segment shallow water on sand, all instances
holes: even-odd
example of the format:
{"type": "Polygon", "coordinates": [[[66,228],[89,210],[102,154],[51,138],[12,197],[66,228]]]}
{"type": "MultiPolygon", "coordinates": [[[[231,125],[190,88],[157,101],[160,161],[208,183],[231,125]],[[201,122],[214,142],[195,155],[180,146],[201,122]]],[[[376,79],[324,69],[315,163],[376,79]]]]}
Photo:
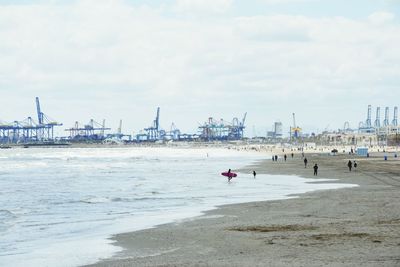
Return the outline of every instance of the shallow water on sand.
{"type": "Polygon", "coordinates": [[[0,156],[0,266],[74,266],[96,262],[97,260],[111,256],[122,248],[111,245],[107,238],[113,234],[148,228],[160,224],[195,216],[218,205],[263,200],[284,199],[289,195],[322,189],[330,189],[350,186],[339,184],[319,184],[307,183],[309,180],[293,176],[278,176],[258,175],[256,180],[251,174],[240,174],[229,183],[220,173],[230,168],[236,169],[268,156],[224,149],[133,148],[126,147],[113,148],[42,148],[1,150],[0,156]]]}

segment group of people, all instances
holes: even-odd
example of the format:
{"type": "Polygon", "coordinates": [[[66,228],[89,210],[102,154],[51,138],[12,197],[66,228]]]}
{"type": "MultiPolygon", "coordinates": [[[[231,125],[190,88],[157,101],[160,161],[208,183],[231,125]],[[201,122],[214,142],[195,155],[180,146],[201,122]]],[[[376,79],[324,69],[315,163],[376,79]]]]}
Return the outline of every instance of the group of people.
{"type": "MultiPolygon", "coordinates": [[[[278,161],[278,155],[273,155],[272,157],[272,161],[278,161]]],[[[284,161],[286,161],[288,157],[285,153],[283,157],[284,161]]],[[[293,158],[294,157],[294,153],[291,153],[291,158],[293,158]]]]}
{"type": "MultiPolygon", "coordinates": [[[[348,168],[351,173],[353,166],[355,171],[357,167],[357,161],[356,163],[355,159],[353,163],[350,159],[347,164],[348,168]]],[[[314,176],[317,176],[318,174],[318,169],[319,167],[317,163],[315,163],[315,164],[313,167],[314,172],[314,176]]],[[[305,158],[304,154],[303,152],[302,157],[305,159],[303,160],[305,168],[307,168],[308,161],[306,157],[305,158]]],[[[276,161],[278,160],[278,156],[277,155],[273,155],[275,156],[272,156],[272,161],[276,161]]],[[[256,171],[253,171],[253,177],[256,178],[256,171]]],[[[284,156],[284,160],[286,161],[287,157],[286,153],[284,156]]],[[[294,155],[292,152],[291,155],[292,159],[294,156],[294,155]]],[[[231,169],[229,169],[228,174],[231,173],[231,169]]],[[[233,178],[231,178],[228,177],[229,181],[233,178]]]]}
{"type": "MultiPolygon", "coordinates": [[[[356,163],[355,159],[353,163],[350,159],[347,164],[348,168],[351,173],[353,166],[355,171],[357,167],[357,161],[356,163]]],[[[314,166],[313,165],[314,172],[314,176],[317,176],[318,172],[318,166],[316,162],[314,166]]],[[[304,165],[306,169],[307,167],[307,165],[308,161],[306,157],[304,159],[304,165]]]]}
{"type": "Polygon", "coordinates": [[[350,172],[351,172],[353,166],[354,168],[355,171],[357,167],[357,163],[354,159],[354,163],[352,163],[350,159],[347,164],[348,167],[350,172]]]}
{"type": "MultiPolygon", "coordinates": [[[[319,168],[316,162],[314,166],[313,165],[314,172],[314,176],[317,176],[318,174],[318,168],[319,168]]],[[[303,160],[305,168],[307,168],[308,161],[306,157],[304,157],[304,160],[303,160]]]]}

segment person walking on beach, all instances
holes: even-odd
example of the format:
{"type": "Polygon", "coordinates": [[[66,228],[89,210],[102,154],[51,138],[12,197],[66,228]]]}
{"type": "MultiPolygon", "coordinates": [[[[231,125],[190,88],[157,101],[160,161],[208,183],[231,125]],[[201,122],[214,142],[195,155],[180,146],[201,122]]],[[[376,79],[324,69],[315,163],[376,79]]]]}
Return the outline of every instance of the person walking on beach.
{"type": "Polygon", "coordinates": [[[279,160],[278,159],[278,156],[276,154],[275,156],[275,161],[279,160]]]}
{"type": "Polygon", "coordinates": [[[255,180],[256,177],[256,171],[253,170],[253,174],[255,180]]]}
{"type": "Polygon", "coordinates": [[[318,169],[318,165],[316,163],[313,168],[314,170],[314,176],[317,176],[318,169]]]}
{"type": "Polygon", "coordinates": [[[284,156],[284,161],[286,161],[287,157],[286,153],[284,156]]]}
{"type": "Polygon", "coordinates": [[[354,165],[354,171],[356,171],[357,165],[357,163],[354,159],[353,167],[354,165]]]}
{"type": "Polygon", "coordinates": [[[350,173],[352,168],[352,164],[351,160],[349,160],[347,165],[349,169],[350,173]]]}
{"type": "Polygon", "coordinates": [[[306,169],[307,166],[307,162],[308,162],[307,158],[304,158],[304,163],[306,169]]]}
{"type": "Polygon", "coordinates": [[[294,153],[291,153],[291,158],[295,157],[294,156],[294,153]]]}
{"type": "Polygon", "coordinates": [[[275,161],[275,157],[273,155],[272,157],[272,161],[275,161]]]}

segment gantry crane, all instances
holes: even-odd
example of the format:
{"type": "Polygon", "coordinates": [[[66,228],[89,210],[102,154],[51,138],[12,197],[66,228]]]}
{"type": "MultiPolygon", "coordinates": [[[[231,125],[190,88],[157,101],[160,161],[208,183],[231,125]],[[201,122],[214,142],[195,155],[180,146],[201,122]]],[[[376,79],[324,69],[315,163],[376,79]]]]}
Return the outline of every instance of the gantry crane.
{"type": "Polygon", "coordinates": [[[292,113],[293,119],[293,127],[291,127],[291,131],[290,129],[291,135],[295,138],[301,137],[300,136],[300,134],[302,130],[299,126],[296,125],[295,113],[292,113]]]}

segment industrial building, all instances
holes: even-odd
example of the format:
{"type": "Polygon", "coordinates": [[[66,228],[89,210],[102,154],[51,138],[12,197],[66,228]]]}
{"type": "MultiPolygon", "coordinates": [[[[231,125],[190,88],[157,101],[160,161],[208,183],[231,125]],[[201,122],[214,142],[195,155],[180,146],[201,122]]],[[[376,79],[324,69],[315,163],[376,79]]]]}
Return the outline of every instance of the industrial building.
{"type": "Polygon", "coordinates": [[[282,122],[278,121],[276,121],[275,123],[274,121],[273,129],[272,131],[268,131],[267,134],[267,138],[272,139],[282,139],[283,137],[283,126],[282,122]]]}

